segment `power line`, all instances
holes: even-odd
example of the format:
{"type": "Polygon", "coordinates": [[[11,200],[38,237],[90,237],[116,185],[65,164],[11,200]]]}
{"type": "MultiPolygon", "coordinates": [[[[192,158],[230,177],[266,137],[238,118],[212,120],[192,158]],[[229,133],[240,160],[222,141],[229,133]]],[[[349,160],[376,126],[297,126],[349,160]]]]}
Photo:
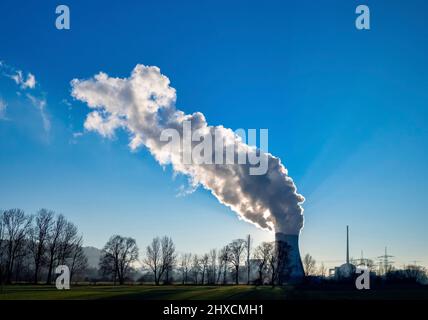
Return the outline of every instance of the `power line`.
{"type": "Polygon", "coordinates": [[[385,247],[385,251],[384,255],[377,257],[379,260],[380,258],[379,267],[383,267],[383,270],[379,270],[382,271],[384,275],[385,274],[390,270],[394,262],[395,261],[392,261],[388,258],[392,258],[395,256],[389,255],[388,255],[387,251],[387,247],[385,247]]]}

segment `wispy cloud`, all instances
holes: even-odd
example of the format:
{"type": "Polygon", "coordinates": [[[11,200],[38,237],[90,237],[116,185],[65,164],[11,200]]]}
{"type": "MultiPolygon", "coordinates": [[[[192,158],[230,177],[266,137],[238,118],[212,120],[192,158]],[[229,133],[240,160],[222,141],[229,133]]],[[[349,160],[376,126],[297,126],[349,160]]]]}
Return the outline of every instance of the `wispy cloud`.
{"type": "MultiPolygon", "coordinates": [[[[0,60],[0,74],[5,77],[13,80],[19,87],[16,93],[18,97],[27,97],[33,106],[37,108],[41,116],[42,121],[44,129],[46,132],[50,131],[51,125],[47,111],[46,112],[47,103],[44,92],[41,92],[37,82],[36,77],[33,73],[29,72],[23,73],[25,72],[0,60]],[[30,95],[29,90],[33,90],[30,95]]],[[[0,119],[4,119],[7,105],[6,101],[0,100],[0,119]]]]}
{"type": "Polygon", "coordinates": [[[11,79],[13,79],[17,85],[18,85],[24,90],[28,88],[33,89],[34,89],[36,85],[36,81],[35,76],[31,73],[29,72],[26,77],[24,76],[22,71],[21,70],[17,70],[14,74],[10,75],[11,79]]]}
{"type": "Polygon", "coordinates": [[[8,64],[3,61],[0,61],[0,66],[1,74],[13,80],[22,90],[31,89],[35,89],[37,84],[36,78],[34,74],[28,71],[26,77],[23,71],[12,66],[8,64]]]}
{"type": "Polygon", "coordinates": [[[51,124],[48,116],[46,112],[46,99],[44,98],[39,98],[28,93],[26,95],[27,97],[36,108],[38,108],[43,122],[43,126],[46,132],[50,131],[51,125],[51,124]]]}
{"type": "Polygon", "coordinates": [[[0,120],[5,120],[7,119],[5,113],[6,115],[7,104],[0,96],[0,120]]]}

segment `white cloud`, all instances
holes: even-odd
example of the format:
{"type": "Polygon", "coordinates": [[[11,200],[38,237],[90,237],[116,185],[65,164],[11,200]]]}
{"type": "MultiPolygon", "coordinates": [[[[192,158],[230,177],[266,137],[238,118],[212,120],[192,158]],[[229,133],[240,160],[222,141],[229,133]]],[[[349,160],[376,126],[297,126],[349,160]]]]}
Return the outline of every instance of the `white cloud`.
{"type": "Polygon", "coordinates": [[[170,85],[169,79],[160,73],[160,68],[136,65],[129,78],[113,78],[102,72],[90,79],[84,80],[75,79],[71,81],[73,97],[86,103],[93,111],[88,114],[84,126],[86,130],[98,132],[102,136],[112,138],[117,129],[128,130],[130,137],[129,147],[133,150],[144,145],[161,165],[171,164],[175,172],[188,176],[192,188],[201,185],[209,191],[222,203],[237,213],[239,217],[264,229],[279,231],[290,234],[298,234],[303,225],[303,210],[300,204],[305,200],[297,191],[293,181],[279,159],[267,153],[260,154],[268,159],[268,172],[264,175],[250,175],[248,164],[224,164],[206,165],[186,164],[181,161],[182,150],[180,145],[175,145],[170,148],[164,146],[168,143],[160,141],[161,132],[166,128],[176,129],[183,136],[183,121],[191,121],[192,131],[201,129],[208,134],[221,136],[226,145],[233,144],[236,158],[241,153],[256,153],[255,148],[246,145],[232,130],[219,126],[209,126],[203,114],[199,112],[187,114],[175,108],[176,92],[170,85]]]}
{"type": "Polygon", "coordinates": [[[48,116],[46,112],[46,107],[47,103],[45,98],[39,98],[33,95],[27,93],[26,95],[27,97],[35,107],[39,110],[42,120],[45,131],[47,132],[51,129],[51,124],[48,116]]]}
{"type": "Polygon", "coordinates": [[[6,112],[7,107],[7,103],[1,98],[0,99],[0,119],[5,120],[6,118],[5,114],[6,112]]]}
{"type": "Polygon", "coordinates": [[[26,79],[24,75],[23,77],[23,73],[21,70],[17,70],[14,75],[9,76],[15,81],[15,83],[21,87],[21,89],[28,89],[26,88],[34,89],[36,85],[36,81],[35,77],[32,73],[28,73],[26,79]]]}
{"type": "MultiPolygon", "coordinates": [[[[25,76],[23,71],[16,68],[8,64],[3,61],[0,61],[0,75],[12,79],[19,87],[18,91],[16,91],[16,95],[20,98],[25,97],[29,99],[33,106],[34,106],[39,110],[42,120],[45,131],[47,132],[51,129],[51,124],[48,115],[46,111],[46,107],[47,103],[45,97],[44,99],[45,94],[36,88],[37,84],[35,75],[30,72],[25,76]],[[33,94],[27,93],[27,89],[35,89],[33,94]]],[[[3,117],[6,106],[0,106],[0,118],[3,111],[3,117]]]]}

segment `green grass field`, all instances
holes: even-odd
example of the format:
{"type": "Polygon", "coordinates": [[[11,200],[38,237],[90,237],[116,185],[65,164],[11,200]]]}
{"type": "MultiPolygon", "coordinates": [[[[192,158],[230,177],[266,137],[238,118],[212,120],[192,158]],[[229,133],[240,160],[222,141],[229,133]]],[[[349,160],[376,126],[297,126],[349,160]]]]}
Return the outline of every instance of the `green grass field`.
{"type": "Polygon", "coordinates": [[[241,286],[163,286],[141,285],[114,286],[108,285],[72,286],[70,290],[58,290],[53,286],[37,285],[13,285],[4,287],[0,292],[0,300],[58,300],[71,299],[84,300],[107,299],[176,300],[214,300],[218,299],[233,300],[292,300],[325,299],[329,300],[334,299],[415,299],[428,300],[428,288],[400,288],[362,291],[338,289],[294,289],[290,287],[262,287],[239,285],[241,286]]]}

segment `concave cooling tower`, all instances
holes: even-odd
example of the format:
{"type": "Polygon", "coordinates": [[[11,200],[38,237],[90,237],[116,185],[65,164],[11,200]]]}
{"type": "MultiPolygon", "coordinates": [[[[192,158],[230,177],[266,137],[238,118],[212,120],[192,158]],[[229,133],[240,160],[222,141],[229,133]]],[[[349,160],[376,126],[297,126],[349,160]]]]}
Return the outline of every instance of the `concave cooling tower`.
{"type": "Polygon", "coordinates": [[[299,235],[292,235],[281,233],[276,233],[275,235],[276,245],[283,250],[287,250],[287,263],[281,265],[282,269],[282,272],[280,272],[280,277],[282,278],[278,280],[282,283],[286,281],[292,281],[292,282],[301,280],[304,276],[304,271],[300,255],[299,248],[299,235]]]}

